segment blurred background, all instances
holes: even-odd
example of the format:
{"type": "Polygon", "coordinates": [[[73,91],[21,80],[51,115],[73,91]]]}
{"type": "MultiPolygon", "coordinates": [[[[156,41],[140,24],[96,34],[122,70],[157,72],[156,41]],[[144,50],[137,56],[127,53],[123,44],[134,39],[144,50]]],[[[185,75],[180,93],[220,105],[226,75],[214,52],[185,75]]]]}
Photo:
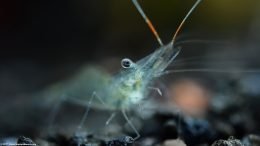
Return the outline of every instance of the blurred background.
{"type": "MultiPolygon", "coordinates": [[[[62,81],[77,73],[79,69],[88,64],[103,66],[113,74],[120,66],[120,59],[128,57],[135,61],[140,59],[153,51],[159,46],[146,24],[131,2],[131,0],[76,0],[42,0],[38,1],[28,0],[21,1],[17,0],[0,1],[0,93],[1,121],[9,117],[11,119],[18,115],[6,113],[13,103],[17,104],[21,101],[28,100],[28,95],[39,92],[51,85],[62,81]]],[[[182,47],[182,51],[173,64],[169,68],[174,70],[193,69],[215,69],[210,72],[179,72],[163,77],[161,81],[166,84],[167,92],[188,114],[200,116],[209,110],[209,104],[221,110],[225,104],[240,100],[247,109],[251,109],[250,113],[257,115],[257,108],[259,103],[260,89],[260,62],[259,58],[260,50],[260,4],[258,0],[245,1],[241,0],[204,0],[192,14],[185,24],[176,42],[182,47]],[[190,94],[202,100],[191,106],[190,94]],[[193,106],[193,109],[184,108],[193,106]],[[198,112],[193,113],[195,108],[198,112]],[[188,95],[188,91],[193,92],[188,95]],[[217,97],[212,101],[212,97],[217,97]]],[[[177,0],[140,0],[141,5],[154,24],[164,43],[169,43],[178,25],[194,3],[194,0],[185,1],[177,0]]],[[[9,121],[0,125],[0,131],[8,131],[9,121]]]]}

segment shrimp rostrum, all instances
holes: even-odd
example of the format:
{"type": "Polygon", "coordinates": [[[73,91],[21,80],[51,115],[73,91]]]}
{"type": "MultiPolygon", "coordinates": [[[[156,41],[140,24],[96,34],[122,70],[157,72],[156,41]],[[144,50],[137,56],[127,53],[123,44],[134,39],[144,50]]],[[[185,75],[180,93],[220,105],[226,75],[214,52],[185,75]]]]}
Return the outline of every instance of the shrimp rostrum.
{"type": "MultiPolygon", "coordinates": [[[[97,98],[104,107],[109,108],[115,110],[121,110],[124,117],[128,123],[130,125],[137,135],[134,140],[140,137],[139,133],[137,131],[126,115],[125,111],[135,107],[137,105],[148,95],[150,90],[149,88],[156,77],[158,77],[162,75],[166,69],[180,52],[180,48],[174,46],[174,43],[178,34],[184,23],[189,16],[201,1],[202,0],[197,0],[180,24],[172,39],[168,44],[164,45],[159,36],[156,30],[149,19],[145,14],[137,0],[131,0],[155,36],[160,46],[159,48],[149,55],[140,60],[135,63],[128,58],[122,59],[121,64],[123,68],[118,74],[104,81],[101,86],[93,91],[92,96],[88,102],[87,107],[91,106],[93,98],[97,98]]],[[[89,109],[87,108],[86,112],[82,119],[81,123],[80,128],[86,119],[89,109]]],[[[86,99],[81,98],[78,102],[86,103],[86,99]]]]}

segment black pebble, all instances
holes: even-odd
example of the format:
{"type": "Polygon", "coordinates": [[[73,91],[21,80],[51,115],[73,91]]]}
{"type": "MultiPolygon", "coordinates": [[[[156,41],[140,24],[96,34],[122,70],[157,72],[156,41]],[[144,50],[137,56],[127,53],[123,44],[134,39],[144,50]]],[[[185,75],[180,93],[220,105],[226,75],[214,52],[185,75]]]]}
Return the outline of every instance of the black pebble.
{"type": "Polygon", "coordinates": [[[219,140],[214,142],[211,146],[244,146],[241,142],[240,140],[236,139],[235,139],[232,137],[231,137],[227,140],[219,140]]]}
{"type": "Polygon", "coordinates": [[[31,139],[23,136],[20,136],[17,141],[17,144],[29,144],[36,145],[31,139]]]}
{"type": "Polygon", "coordinates": [[[123,137],[119,137],[115,139],[111,140],[106,143],[106,146],[130,146],[134,141],[134,139],[132,137],[128,136],[121,136],[123,137]]]}

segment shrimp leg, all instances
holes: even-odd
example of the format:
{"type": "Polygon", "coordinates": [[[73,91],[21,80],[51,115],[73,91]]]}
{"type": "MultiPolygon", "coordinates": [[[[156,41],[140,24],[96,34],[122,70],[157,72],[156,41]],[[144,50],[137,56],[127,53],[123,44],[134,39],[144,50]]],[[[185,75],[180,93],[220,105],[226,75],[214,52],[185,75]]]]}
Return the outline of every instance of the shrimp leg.
{"type": "Polygon", "coordinates": [[[130,120],[127,115],[125,110],[123,108],[121,111],[125,119],[130,126],[134,131],[136,133],[136,137],[132,139],[134,140],[134,141],[138,139],[139,137],[140,139],[140,134],[130,120]]]}
{"type": "Polygon", "coordinates": [[[108,119],[105,124],[106,126],[109,125],[112,120],[112,118],[113,120],[116,115],[116,112],[113,112],[108,119]]]}
{"type": "Polygon", "coordinates": [[[92,95],[86,107],[85,113],[84,114],[79,125],[78,126],[78,130],[82,130],[81,129],[85,122],[87,117],[90,110],[90,107],[95,96],[96,96],[96,94],[95,90],[92,94],[92,95]]]}
{"type": "MultiPolygon", "coordinates": [[[[101,104],[104,104],[102,105],[106,106],[105,102],[99,97],[95,91],[92,93],[92,95],[89,101],[87,106],[86,107],[85,113],[84,114],[78,127],[78,130],[80,130],[84,124],[88,115],[89,111],[90,111],[90,107],[92,103],[94,98],[97,98],[101,104]]],[[[116,114],[117,113],[113,112],[105,123],[107,123],[104,125],[109,125],[109,124],[116,115],[116,114]]]]}
{"type": "MultiPolygon", "coordinates": [[[[90,110],[90,108],[94,98],[97,98],[100,102],[101,103],[105,106],[106,105],[104,101],[97,95],[96,91],[95,90],[92,94],[92,95],[86,107],[85,113],[84,114],[78,127],[78,130],[80,130],[84,124],[88,115],[88,114],[90,110]]],[[[112,116],[107,120],[110,121],[115,117],[115,116],[116,115],[112,116]]]]}
{"type": "Polygon", "coordinates": [[[161,92],[160,88],[154,87],[147,87],[150,89],[156,91],[161,97],[162,95],[162,90],[161,92]]]}

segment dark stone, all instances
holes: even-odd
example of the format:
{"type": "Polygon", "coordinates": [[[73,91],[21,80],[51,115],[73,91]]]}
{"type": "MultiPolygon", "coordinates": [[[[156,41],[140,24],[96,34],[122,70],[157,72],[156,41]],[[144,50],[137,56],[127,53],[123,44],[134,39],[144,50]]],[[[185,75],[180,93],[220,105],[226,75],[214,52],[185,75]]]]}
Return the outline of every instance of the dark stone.
{"type": "Polygon", "coordinates": [[[227,140],[218,140],[214,142],[211,146],[244,146],[241,142],[240,140],[236,139],[235,139],[232,137],[231,137],[227,140]]]}
{"type": "Polygon", "coordinates": [[[192,145],[204,143],[209,143],[213,141],[213,140],[216,136],[216,132],[212,126],[211,126],[207,120],[190,118],[186,118],[182,120],[181,125],[180,137],[183,138],[187,145],[192,145]]]}
{"type": "Polygon", "coordinates": [[[120,137],[119,137],[115,139],[111,140],[106,143],[106,146],[130,146],[134,141],[134,139],[132,137],[128,136],[122,136],[120,137]]]}
{"type": "Polygon", "coordinates": [[[17,141],[17,144],[29,144],[36,145],[31,139],[23,136],[20,136],[17,141]]]}

